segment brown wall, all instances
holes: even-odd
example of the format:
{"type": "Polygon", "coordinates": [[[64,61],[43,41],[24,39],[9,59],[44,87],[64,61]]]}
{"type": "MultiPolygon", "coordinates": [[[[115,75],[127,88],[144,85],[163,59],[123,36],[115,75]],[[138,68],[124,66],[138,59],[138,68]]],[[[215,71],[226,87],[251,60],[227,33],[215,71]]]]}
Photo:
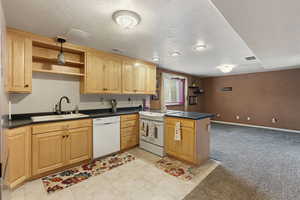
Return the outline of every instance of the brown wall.
{"type": "Polygon", "coordinates": [[[204,100],[204,107],[203,111],[211,113],[219,113],[220,117],[215,118],[215,120],[241,123],[281,128],[300,130],[300,69],[292,69],[294,70],[289,70],[247,74],[222,77],[208,78],[202,79],[205,91],[204,100]],[[224,92],[219,89],[224,87],[233,87],[233,92],[224,92]],[[277,118],[278,122],[274,124],[271,122],[273,117],[277,118]],[[247,121],[248,116],[251,117],[251,121],[247,121]],[[240,116],[239,120],[236,119],[236,115],[240,116]]]}

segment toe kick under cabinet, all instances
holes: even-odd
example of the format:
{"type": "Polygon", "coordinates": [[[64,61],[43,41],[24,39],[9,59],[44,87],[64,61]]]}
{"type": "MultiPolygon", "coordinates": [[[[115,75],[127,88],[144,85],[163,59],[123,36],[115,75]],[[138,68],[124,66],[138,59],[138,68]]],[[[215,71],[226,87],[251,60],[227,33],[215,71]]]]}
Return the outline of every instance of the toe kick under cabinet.
{"type": "Polygon", "coordinates": [[[92,124],[90,118],[85,120],[79,120],[64,122],[51,123],[47,123],[39,125],[34,125],[32,128],[32,175],[34,176],[40,174],[62,167],[75,163],[86,160],[91,158],[92,136],[92,124]]]}

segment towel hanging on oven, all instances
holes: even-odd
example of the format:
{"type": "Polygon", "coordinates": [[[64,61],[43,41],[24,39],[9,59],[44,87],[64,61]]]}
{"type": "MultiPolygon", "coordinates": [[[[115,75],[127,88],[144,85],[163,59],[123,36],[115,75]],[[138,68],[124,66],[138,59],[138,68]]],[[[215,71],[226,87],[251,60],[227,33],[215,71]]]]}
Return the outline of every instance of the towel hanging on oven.
{"type": "Polygon", "coordinates": [[[174,139],[176,141],[180,141],[181,139],[181,135],[180,122],[176,122],[175,126],[175,130],[174,139]]]}

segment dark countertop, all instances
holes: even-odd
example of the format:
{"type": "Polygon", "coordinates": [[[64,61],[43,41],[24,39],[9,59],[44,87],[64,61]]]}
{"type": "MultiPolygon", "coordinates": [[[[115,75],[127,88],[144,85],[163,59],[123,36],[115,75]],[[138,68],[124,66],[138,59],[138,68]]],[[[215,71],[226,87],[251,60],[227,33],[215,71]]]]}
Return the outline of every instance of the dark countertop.
{"type": "MultiPolygon", "coordinates": [[[[9,129],[20,127],[33,124],[45,123],[52,122],[66,121],[83,119],[92,118],[96,118],[125,115],[128,114],[134,114],[139,112],[141,108],[137,107],[134,107],[130,108],[118,108],[118,111],[115,113],[111,112],[111,109],[106,109],[84,110],[80,110],[79,113],[85,114],[89,116],[76,118],[66,119],[53,120],[38,122],[33,122],[31,119],[32,115],[33,116],[54,115],[56,113],[36,113],[20,114],[14,115],[12,116],[12,120],[4,120],[5,122],[5,127],[9,129]]],[[[195,120],[199,120],[207,118],[211,118],[215,115],[206,113],[190,112],[177,111],[173,110],[168,110],[165,115],[165,116],[170,117],[175,117],[191,119],[195,120]]]]}
{"type": "Polygon", "coordinates": [[[140,111],[139,107],[135,107],[131,108],[119,108],[117,112],[112,114],[111,109],[106,109],[86,110],[80,110],[79,113],[85,114],[89,116],[76,118],[66,119],[53,120],[38,122],[33,122],[31,119],[32,116],[53,115],[56,113],[38,113],[20,114],[14,115],[12,116],[12,120],[4,120],[5,122],[5,127],[9,129],[20,127],[33,124],[46,123],[51,122],[66,121],[84,119],[91,118],[106,117],[115,116],[138,113],[140,111]]]}
{"type": "Polygon", "coordinates": [[[173,111],[175,112],[167,112],[165,116],[168,117],[174,117],[185,118],[195,120],[202,120],[200,119],[211,118],[215,116],[213,114],[205,113],[192,112],[188,112],[178,111],[179,112],[173,111]]]}

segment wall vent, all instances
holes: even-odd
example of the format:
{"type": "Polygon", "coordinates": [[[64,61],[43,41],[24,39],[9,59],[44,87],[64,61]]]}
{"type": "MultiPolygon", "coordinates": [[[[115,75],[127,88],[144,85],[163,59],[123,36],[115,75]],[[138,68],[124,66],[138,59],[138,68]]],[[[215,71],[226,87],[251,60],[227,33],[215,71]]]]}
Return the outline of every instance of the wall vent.
{"type": "Polygon", "coordinates": [[[254,56],[248,56],[250,57],[246,57],[244,58],[248,61],[251,61],[256,60],[256,57],[254,56]]]}
{"type": "Polygon", "coordinates": [[[232,87],[225,87],[221,88],[221,91],[226,92],[232,91],[232,87]]]}

